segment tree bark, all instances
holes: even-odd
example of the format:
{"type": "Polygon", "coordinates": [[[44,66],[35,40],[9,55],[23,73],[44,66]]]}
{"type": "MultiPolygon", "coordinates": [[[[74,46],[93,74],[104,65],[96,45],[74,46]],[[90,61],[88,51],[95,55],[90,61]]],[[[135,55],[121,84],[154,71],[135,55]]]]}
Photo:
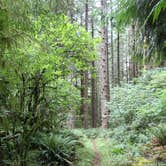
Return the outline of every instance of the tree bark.
{"type": "Polygon", "coordinates": [[[71,24],[73,21],[73,11],[72,7],[73,5],[73,1],[71,0],[67,0],[67,15],[70,19],[71,24]]]}
{"type": "Polygon", "coordinates": [[[106,66],[107,64],[107,99],[109,102],[110,98],[110,81],[109,78],[110,80],[109,71],[109,51],[108,42],[109,44],[108,35],[108,24],[109,26],[108,18],[106,18],[106,50],[107,62],[106,66]]]}
{"type": "MultiPolygon", "coordinates": [[[[96,92],[97,88],[96,79],[93,75],[94,71],[91,76],[91,101],[92,117],[92,127],[95,128],[97,127],[97,120],[98,116],[97,107],[97,96],[96,92]]],[[[91,33],[93,39],[94,37],[94,21],[92,17],[91,22],[91,33]]],[[[95,70],[96,67],[95,62],[94,60],[92,63],[93,70],[95,70]]]]}
{"type": "MultiPolygon", "coordinates": [[[[86,70],[84,74],[84,104],[83,108],[84,116],[84,128],[88,128],[89,113],[88,112],[88,70],[86,70]]],[[[88,7],[89,8],[88,4],[88,0],[86,0],[85,9],[85,28],[87,32],[88,30],[88,9],[89,11],[88,7]]]]}
{"type": "Polygon", "coordinates": [[[118,75],[117,82],[120,87],[120,36],[119,31],[118,29],[117,36],[117,69],[118,75]]]}
{"type": "Polygon", "coordinates": [[[106,0],[101,0],[101,10],[102,14],[101,19],[102,26],[101,33],[102,38],[101,49],[100,68],[100,89],[101,109],[101,118],[102,128],[106,129],[107,127],[108,129],[108,110],[107,106],[108,96],[108,80],[107,75],[108,73],[107,68],[108,70],[107,64],[108,66],[107,59],[107,49],[106,42],[107,38],[106,33],[106,15],[105,17],[106,11],[106,0]]]}
{"type": "MultiPolygon", "coordinates": [[[[127,63],[125,64],[125,70],[126,70],[126,82],[128,83],[129,82],[129,74],[128,73],[130,73],[128,71],[129,62],[128,62],[128,53],[130,53],[128,52],[129,46],[127,45],[127,52],[126,52],[126,56],[125,56],[125,63],[127,63]]],[[[128,38],[128,34],[126,38],[127,41],[129,40],[127,38],[128,38]]],[[[128,44],[128,43],[127,44],[128,44]]]]}
{"type": "MultiPolygon", "coordinates": [[[[113,19],[112,17],[110,21],[111,27],[111,66],[112,80],[112,87],[114,87],[114,50],[113,37],[113,19]]],[[[112,11],[112,0],[110,0],[111,6],[111,13],[112,11]]]]}

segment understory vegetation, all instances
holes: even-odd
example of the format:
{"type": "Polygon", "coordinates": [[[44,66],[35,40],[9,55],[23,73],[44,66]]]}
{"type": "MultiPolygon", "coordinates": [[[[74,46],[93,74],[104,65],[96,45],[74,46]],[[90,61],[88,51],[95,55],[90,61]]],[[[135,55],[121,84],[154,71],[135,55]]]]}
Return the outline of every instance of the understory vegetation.
{"type": "Polygon", "coordinates": [[[79,89],[73,84],[75,75],[80,76],[80,72],[90,68],[89,63],[96,58],[95,49],[95,45],[96,41],[92,39],[85,29],[79,26],[75,23],[71,24],[68,17],[61,13],[57,15],[50,10],[47,2],[38,3],[35,1],[26,1],[18,0],[13,4],[9,1],[3,0],[0,4],[0,165],[5,166],[9,166],[56,165],[69,165],[77,160],[76,149],[77,146],[82,146],[77,137],[69,131],[65,131],[62,129],[66,124],[68,113],[72,110],[78,110],[80,105],[80,100],[79,89]],[[32,7],[37,5],[35,9],[32,7]]]}
{"type": "Polygon", "coordinates": [[[109,125],[110,125],[108,130],[98,129],[80,130],[81,133],[91,140],[95,139],[97,143],[99,151],[102,157],[102,166],[124,166],[130,165],[137,166],[150,165],[154,166],[159,165],[164,165],[166,161],[166,113],[165,109],[166,97],[166,91],[164,90],[166,86],[165,80],[166,80],[166,68],[160,68],[154,70],[143,72],[141,77],[135,79],[129,84],[125,84],[120,87],[115,87],[112,92],[111,102],[107,103],[110,109],[110,120],[109,125]]]}
{"type": "Polygon", "coordinates": [[[166,130],[166,113],[165,109],[166,97],[166,93],[165,89],[166,85],[165,83],[166,77],[166,72],[165,67],[161,69],[157,69],[146,72],[143,72],[142,76],[133,80],[131,84],[127,84],[120,87],[114,88],[112,98],[109,104],[110,112],[110,135],[113,140],[111,141],[115,146],[114,154],[119,158],[119,161],[122,161],[119,156],[119,155],[123,157],[128,162],[134,163],[130,158],[135,160],[141,160],[141,156],[146,156],[149,160],[154,162],[166,160],[166,150],[164,146],[166,138],[165,136],[166,130]],[[151,150],[156,147],[156,150],[151,150]],[[156,144],[153,144],[155,140],[156,144]]]}
{"type": "Polygon", "coordinates": [[[166,25],[165,21],[166,15],[166,0],[47,0],[0,0],[0,166],[166,166],[166,57],[166,25]]]}

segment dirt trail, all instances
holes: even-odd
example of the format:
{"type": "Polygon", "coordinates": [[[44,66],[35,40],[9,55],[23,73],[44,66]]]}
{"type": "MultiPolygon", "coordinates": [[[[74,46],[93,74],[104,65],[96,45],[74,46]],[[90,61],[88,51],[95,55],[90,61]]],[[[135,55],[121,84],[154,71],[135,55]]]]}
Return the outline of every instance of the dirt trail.
{"type": "Polygon", "coordinates": [[[92,140],[94,152],[95,155],[93,161],[93,166],[101,166],[101,160],[99,152],[97,150],[96,141],[94,140],[92,140]]]}

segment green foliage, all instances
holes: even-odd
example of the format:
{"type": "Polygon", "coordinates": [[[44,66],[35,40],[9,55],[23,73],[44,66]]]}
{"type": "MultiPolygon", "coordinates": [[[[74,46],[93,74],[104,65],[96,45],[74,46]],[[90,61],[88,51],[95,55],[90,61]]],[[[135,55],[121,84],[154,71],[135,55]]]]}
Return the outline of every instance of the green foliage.
{"type": "MultiPolygon", "coordinates": [[[[159,141],[165,144],[165,127],[158,127],[154,128],[154,126],[160,126],[161,122],[165,125],[165,108],[166,94],[164,90],[166,86],[165,82],[166,78],[166,72],[165,68],[162,68],[144,72],[140,78],[135,79],[129,84],[120,86],[122,87],[116,87],[111,91],[112,93],[111,100],[108,104],[110,111],[110,122],[109,120],[110,128],[107,130],[97,129],[79,130],[75,131],[80,137],[83,141],[84,144],[88,144],[89,148],[89,152],[93,145],[90,144],[90,140],[94,141],[95,140],[97,148],[101,158],[102,165],[107,166],[144,165],[156,165],[160,165],[160,161],[153,158],[146,158],[144,155],[144,151],[148,149],[148,146],[144,146],[150,142],[154,136],[159,141]],[[151,132],[154,131],[155,135],[151,132]]],[[[85,154],[80,158],[85,158],[85,154]]]]}
{"type": "Polygon", "coordinates": [[[111,118],[112,116],[110,123],[111,127],[120,126],[122,122],[128,126],[132,125],[135,129],[147,128],[149,126],[153,125],[153,123],[162,121],[165,115],[164,100],[165,102],[165,91],[163,91],[163,89],[166,85],[165,84],[165,80],[166,74],[165,70],[161,71],[151,71],[147,73],[144,74],[144,76],[136,80],[135,81],[136,85],[134,84],[126,85],[123,87],[119,87],[114,89],[113,93],[112,100],[109,105],[110,105],[112,111],[114,112],[111,112],[111,118]]]}
{"type": "MultiPolygon", "coordinates": [[[[144,145],[150,141],[153,136],[153,133],[155,133],[155,136],[160,142],[165,144],[165,126],[160,127],[156,127],[153,132],[151,132],[153,126],[160,126],[160,123],[165,123],[166,117],[165,111],[166,91],[164,90],[166,86],[165,80],[166,76],[165,68],[161,69],[158,69],[145,72],[140,78],[133,80],[133,83],[114,88],[112,91],[112,95],[111,102],[108,104],[111,111],[110,114],[110,131],[109,135],[111,138],[111,144],[112,142],[111,149],[114,151],[110,151],[110,156],[117,156],[114,158],[118,158],[120,156],[127,158],[126,166],[128,162],[134,163],[134,158],[139,158],[142,154],[141,150],[144,145]]],[[[118,159],[114,162],[118,165],[120,165],[120,161],[118,159]]]]}
{"type": "Polygon", "coordinates": [[[115,10],[115,14],[118,27],[120,26],[124,26],[132,22],[132,18],[135,18],[136,16],[136,5],[135,1],[131,0],[123,0],[119,1],[117,5],[117,9],[115,10]]]}
{"type": "Polygon", "coordinates": [[[166,124],[160,124],[160,125],[152,129],[152,133],[155,137],[159,143],[159,144],[164,146],[165,144],[166,146],[166,124]]]}
{"type": "Polygon", "coordinates": [[[94,154],[93,146],[92,141],[92,140],[87,137],[85,133],[87,132],[83,129],[75,129],[74,128],[73,133],[79,137],[79,139],[83,145],[83,147],[78,147],[76,150],[77,155],[79,156],[79,160],[74,163],[74,165],[79,166],[91,166],[93,162],[94,154]]]}
{"type": "MultiPolygon", "coordinates": [[[[139,157],[135,159],[133,166],[139,166],[146,165],[155,166],[156,164],[154,162],[147,159],[143,157],[139,157]]],[[[161,165],[161,166],[163,165],[161,163],[161,165]]],[[[160,165],[159,165],[159,166],[160,166],[160,165]]]]}
{"type": "MultiPolygon", "coordinates": [[[[85,148],[81,149],[81,156],[80,160],[81,160],[78,165],[78,166],[83,165],[92,165],[92,163],[94,159],[94,152],[93,141],[95,141],[97,150],[98,154],[99,152],[101,163],[101,165],[108,166],[112,166],[121,165],[119,166],[130,165],[133,161],[133,156],[138,156],[138,147],[136,147],[125,142],[125,143],[119,140],[118,138],[114,137],[114,134],[119,131],[116,131],[115,133],[110,130],[105,130],[99,128],[95,129],[90,129],[86,130],[80,129],[74,130],[74,133],[79,136],[82,141],[84,145],[84,147],[85,148]],[[88,161],[90,160],[91,162],[89,163],[88,161]]],[[[119,138],[121,136],[117,134],[119,138]]]]}
{"type": "Polygon", "coordinates": [[[78,141],[78,137],[72,133],[66,130],[67,131],[58,132],[54,132],[48,133],[46,134],[42,132],[38,132],[30,137],[29,138],[26,134],[26,138],[23,139],[21,136],[14,136],[19,138],[6,137],[2,139],[3,143],[1,145],[2,159],[1,164],[6,165],[14,165],[12,166],[25,164],[32,165],[67,165],[65,166],[70,165],[78,159],[78,157],[76,154],[76,150],[78,147],[82,147],[82,144],[78,141]],[[24,145],[23,143],[22,141],[24,141],[24,145]]]}
{"type": "Polygon", "coordinates": [[[93,128],[95,129],[91,129],[83,130],[82,133],[86,135],[86,137],[90,139],[101,138],[107,137],[107,133],[108,135],[107,131],[104,130],[99,128],[93,128]]]}
{"type": "Polygon", "coordinates": [[[165,10],[166,6],[166,1],[162,0],[160,0],[154,7],[151,12],[155,13],[153,15],[153,22],[155,22],[158,18],[162,10],[165,10]]]}
{"type": "Polygon", "coordinates": [[[142,60],[146,59],[146,61],[150,61],[155,62],[161,64],[165,61],[165,54],[166,50],[165,43],[165,38],[161,37],[166,35],[166,30],[165,32],[166,27],[165,23],[166,11],[166,4],[165,0],[154,0],[156,1],[146,0],[139,1],[135,0],[123,0],[118,3],[117,11],[116,9],[115,13],[115,17],[117,21],[118,27],[122,27],[127,25],[134,24],[138,27],[137,36],[137,43],[135,57],[136,58],[140,59],[140,56],[144,55],[144,49],[141,49],[146,47],[147,51],[146,53],[146,57],[142,57],[142,60]],[[141,31],[142,35],[139,35],[141,31]]]}
{"type": "Polygon", "coordinates": [[[45,159],[48,163],[52,161],[61,165],[71,162],[75,157],[76,138],[63,133],[59,134],[55,133],[51,134],[54,130],[59,131],[64,124],[66,120],[67,115],[70,110],[78,110],[80,105],[79,88],[76,82],[80,80],[81,72],[85,70],[91,70],[91,63],[96,57],[95,46],[96,41],[92,39],[85,29],[80,27],[75,23],[71,24],[68,18],[63,14],[65,9],[60,9],[56,12],[52,7],[55,3],[51,4],[45,1],[28,1],[16,0],[14,3],[9,0],[2,0],[0,3],[0,165],[6,165],[21,166],[39,164],[31,161],[36,160],[41,147],[41,159],[45,159]],[[37,135],[39,132],[42,138],[40,145],[33,143],[38,140],[37,135]],[[46,155],[50,154],[51,159],[46,155]]]}
{"type": "Polygon", "coordinates": [[[39,161],[40,165],[61,165],[59,166],[64,165],[64,166],[71,165],[74,160],[75,162],[78,156],[76,156],[76,149],[78,146],[82,146],[82,144],[78,141],[78,137],[75,136],[75,135],[68,131],[64,131],[66,132],[58,133],[52,133],[45,135],[41,135],[36,141],[35,139],[37,147],[40,149],[39,157],[39,161]]]}

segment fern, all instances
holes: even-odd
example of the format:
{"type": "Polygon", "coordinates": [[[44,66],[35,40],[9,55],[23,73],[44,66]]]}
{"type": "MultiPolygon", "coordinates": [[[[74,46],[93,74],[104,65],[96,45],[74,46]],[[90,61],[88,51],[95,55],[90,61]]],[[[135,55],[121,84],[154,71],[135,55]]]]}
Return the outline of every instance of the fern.
{"type": "Polygon", "coordinates": [[[51,133],[48,135],[41,135],[40,138],[36,139],[35,138],[35,143],[40,149],[39,161],[41,161],[41,164],[48,165],[52,165],[53,163],[56,165],[62,165],[67,166],[72,164],[72,163],[76,158],[76,147],[81,145],[82,144],[78,141],[78,137],[77,137],[73,134],[69,132],[63,132],[61,133],[51,133]]]}
{"type": "Polygon", "coordinates": [[[163,9],[164,11],[166,7],[166,1],[164,0],[160,0],[154,7],[152,10],[153,14],[153,22],[154,22],[158,19],[159,15],[163,9]]]}
{"type": "Polygon", "coordinates": [[[152,130],[153,135],[156,137],[160,145],[161,145],[165,146],[166,144],[166,124],[161,124],[157,127],[156,127],[153,129],[152,130]]]}

